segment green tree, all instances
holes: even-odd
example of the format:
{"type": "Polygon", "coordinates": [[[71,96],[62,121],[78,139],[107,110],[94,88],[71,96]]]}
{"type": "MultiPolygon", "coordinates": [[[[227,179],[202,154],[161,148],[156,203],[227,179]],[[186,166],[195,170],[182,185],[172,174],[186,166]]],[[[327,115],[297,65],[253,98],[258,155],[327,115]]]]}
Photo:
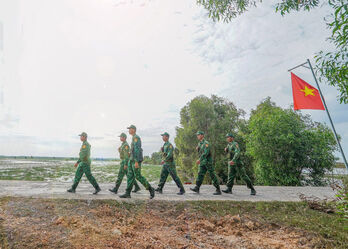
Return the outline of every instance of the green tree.
{"type": "MultiPolygon", "coordinates": [[[[320,1],[328,4],[332,9],[332,13],[330,18],[326,20],[327,27],[332,31],[331,35],[328,39],[336,48],[332,51],[328,52],[320,51],[316,56],[316,70],[319,74],[319,80],[325,82],[337,88],[339,92],[339,99],[340,103],[348,103],[348,5],[347,0],[330,0],[328,1],[320,1]]],[[[197,3],[205,8],[208,12],[210,17],[215,21],[230,22],[232,19],[248,10],[249,8],[253,7],[262,2],[261,0],[197,0],[197,3]]],[[[281,16],[294,11],[306,10],[309,11],[314,8],[319,6],[320,0],[283,0],[275,5],[275,11],[280,12],[281,16]]]]}
{"type": "Polygon", "coordinates": [[[247,136],[247,153],[253,157],[254,167],[256,177],[259,183],[267,185],[301,185],[304,181],[310,184],[317,185],[321,185],[324,174],[328,170],[332,170],[335,162],[334,152],[337,148],[335,139],[331,130],[325,125],[313,122],[310,118],[290,109],[283,109],[277,106],[268,98],[257,106],[256,110],[253,110],[249,121],[249,129],[250,133],[247,136]],[[304,171],[309,174],[304,175],[304,171]]]}
{"type": "Polygon", "coordinates": [[[151,155],[151,163],[155,165],[160,165],[162,160],[162,156],[161,152],[153,152],[151,155]]]}
{"type": "Polygon", "coordinates": [[[175,138],[175,143],[179,152],[176,157],[177,165],[180,165],[182,174],[185,179],[193,179],[197,172],[197,167],[195,163],[198,157],[197,153],[195,149],[198,143],[196,135],[197,130],[201,130],[205,132],[205,136],[212,146],[212,153],[216,171],[220,179],[225,182],[227,173],[226,158],[223,152],[226,145],[225,138],[225,134],[228,132],[233,132],[237,135],[236,138],[243,146],[244,144],[242,135],[242,130],[247,128],[245,122],[242,118],[244,114],[244,111],[236,108],[234,104],[226,99],[212,95],[210,98],[202,95],[193,99],[182,108],[180,114],[180,127],[176,127],[177,136],[175,138]]]}

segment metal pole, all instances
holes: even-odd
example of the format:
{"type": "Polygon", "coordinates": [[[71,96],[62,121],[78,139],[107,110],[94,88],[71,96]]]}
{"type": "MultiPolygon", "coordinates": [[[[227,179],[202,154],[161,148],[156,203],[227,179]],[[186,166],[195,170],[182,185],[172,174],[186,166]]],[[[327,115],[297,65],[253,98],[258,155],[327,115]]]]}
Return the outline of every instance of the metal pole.
{"type": "Polygon", "coordinates": [[[341,152],[343,159],[345,165],[348,171],[348,166],[347,161],[345,157],[344,153],[338,138],[335,128],[330,115],[329,112],[328,108],[327,108],[325,100],[323,96],[319,85],[312,67],[309,59],[307,59],[307,61],[309,65],[316,83],[318,88],[318,90],[322,99],[325,109],[333,129],[336,140],[341,152]]]}
{"type": "Polygon", "coordinates": [[[309,67],[305,66],[303,66],[309,62],[304,62],[306,63],[303,63],[288,70],[289,72],[297,68],[302,66],[309,69],[309,67]]]}

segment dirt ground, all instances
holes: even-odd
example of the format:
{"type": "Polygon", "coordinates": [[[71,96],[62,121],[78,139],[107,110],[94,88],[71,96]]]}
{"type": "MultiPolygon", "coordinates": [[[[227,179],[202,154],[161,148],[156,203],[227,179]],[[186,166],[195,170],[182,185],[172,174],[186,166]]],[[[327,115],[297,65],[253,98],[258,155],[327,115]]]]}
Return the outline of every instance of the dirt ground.
{"type": "Polygon", "coordinates": [[[187,207],[185,203],[179,203],[156,201],[112,204],[116,202],[81,200],[51,200],[28,198],[10,198],[1,201],[0,218],[0,242],[1,248],[133,248],[282,248],[316,248],[320,242],[313,234],[297,229],[282,226],[272,223],[263,223],[251,217],[242,215],[208,216],[187,207]]]}

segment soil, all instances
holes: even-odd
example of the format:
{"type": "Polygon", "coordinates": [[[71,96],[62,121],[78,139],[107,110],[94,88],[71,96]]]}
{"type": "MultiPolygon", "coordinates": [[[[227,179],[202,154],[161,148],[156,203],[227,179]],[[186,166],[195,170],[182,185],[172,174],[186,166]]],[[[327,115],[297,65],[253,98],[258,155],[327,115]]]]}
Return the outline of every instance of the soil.
{"type": "Polygon", "coordinates": [[[95,200],[66,200],[23,198],[10,198],[0,204],[0,248],[129,248],[248,248],[312,248],[317,246],[319,242],[317,237],[308,232],[293,228],[283,226],[273,223],[266,223],[249,216],[234,215],[218,216],[205,215],[192,209],[184,203],[180,202],[150,201],[139,201],[139,205],[134,204],[95,200]]]}

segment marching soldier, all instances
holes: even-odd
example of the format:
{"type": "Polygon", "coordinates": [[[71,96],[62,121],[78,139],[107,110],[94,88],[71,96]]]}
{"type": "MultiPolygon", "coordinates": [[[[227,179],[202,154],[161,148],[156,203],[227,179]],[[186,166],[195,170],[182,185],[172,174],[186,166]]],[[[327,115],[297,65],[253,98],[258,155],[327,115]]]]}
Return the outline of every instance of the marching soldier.
{"type": "Polygon", "coordinates": [[[182,196],[185,192],[185,190],[180,179],[177,174],[175,165],[174,156],[174,149],[173,145],[169,142],[169,135],[167,132],[163,132],[165,133],[161,134],[162,138],[165,143],[161,149],[162,155],[162,161],[161,163],[163,166],[161,171],[160,180],[158,187],[155,191],[159,192],[161,194],[169,173],[171,176],[180,190],[177,194],[182,196]]]}
{"type": "Polygon", "coordinates": [[[80,150],[79,157],[78,161],[76,162],[74,166],[78,168],[76,170],[74,182],[72,186],[68,191],[67,189],[68,192],[75,193],[75,191],[83,174],[85,174],[88,180],[93,186],[95,188],[95,192],[92,194],[96,194],[101,191],[100,187],[91,173],[90,164],[91,166],[90,151],[91,146],[87,141],[87,133],[83,132],[78,136],[80,136],[80,140],[83,142],[80,150]]]}
{"type": "Polygon", "coordinates": [[[193,192],[199,193],[199,190],[202,183],[205,175],[207,171],[208,171],[211,178],[216,189],[215,193],[212,194],[217,195],[221,195],[221,193],[219,183],[216,175],[214,169],[211,152],[210,145],[204,138],[204,132],[199,130],[196,134],[199,141],[197,148],[199,155],[199,160],[197,160],[196,164],[199,165],[199,170],[196,182],[196,186],[194,188],[190,188],[193,192]]]}
{"type": "Polygon", "coordinates": [[[246,173],[245,169],[240,159],[240,149],[238,143],[234,141],[234,137],[233,134],[229,133],[226,135],[226,139],[228,143],[227,147],[225,149],[225,153],[227,153],[228,157],[228,173],[227,190],[221,190],[225,193],[233,194],[232,193],[232,189],[237,172],[246,183],[247,187],[251,189],[251,195],[255,195],[257,193],[256,192],[250,179],[246,173]]]}
{"type": "Polygon", "coordinates": [[[154,189],[148,182],[145,177],[141,175],[141,164],[143,160],[143,155],[141,145],[141,141],[140,137],[136,134],[136,127],[132,125],[126,128],[129,129],[129,134],[133,136],[132,138],[131,149],[130,159],[128,165],[127,180],[127,184],[126,193],[120,196],[120,198],[131,198],[131,197],[130,193],[136,179],[137,180],[150,192],[150,199],[154,198],[155,194],[155,190],[154,189]]]}
{"type": "MultiPolygon", "coordinates": [[[[114,193],[117,194],[118,190],[125,175],[127,175],[127,169],[129,158],[129,153],[130,149],[129,145],[126,140],[127,138],[126,134],[125,133],[121,133],[120,138],[120,142],[121,140],[122,144],[118,149],[120,156],[121,161],[119,170],[118,175],[115,186],[113,189],[109,189],[109,191],[114,193]]],[[[140,188],[136,181],[134,181],[134,188],[133,192],[135,193],[139,191],[141,189],[140,188]]]]}

